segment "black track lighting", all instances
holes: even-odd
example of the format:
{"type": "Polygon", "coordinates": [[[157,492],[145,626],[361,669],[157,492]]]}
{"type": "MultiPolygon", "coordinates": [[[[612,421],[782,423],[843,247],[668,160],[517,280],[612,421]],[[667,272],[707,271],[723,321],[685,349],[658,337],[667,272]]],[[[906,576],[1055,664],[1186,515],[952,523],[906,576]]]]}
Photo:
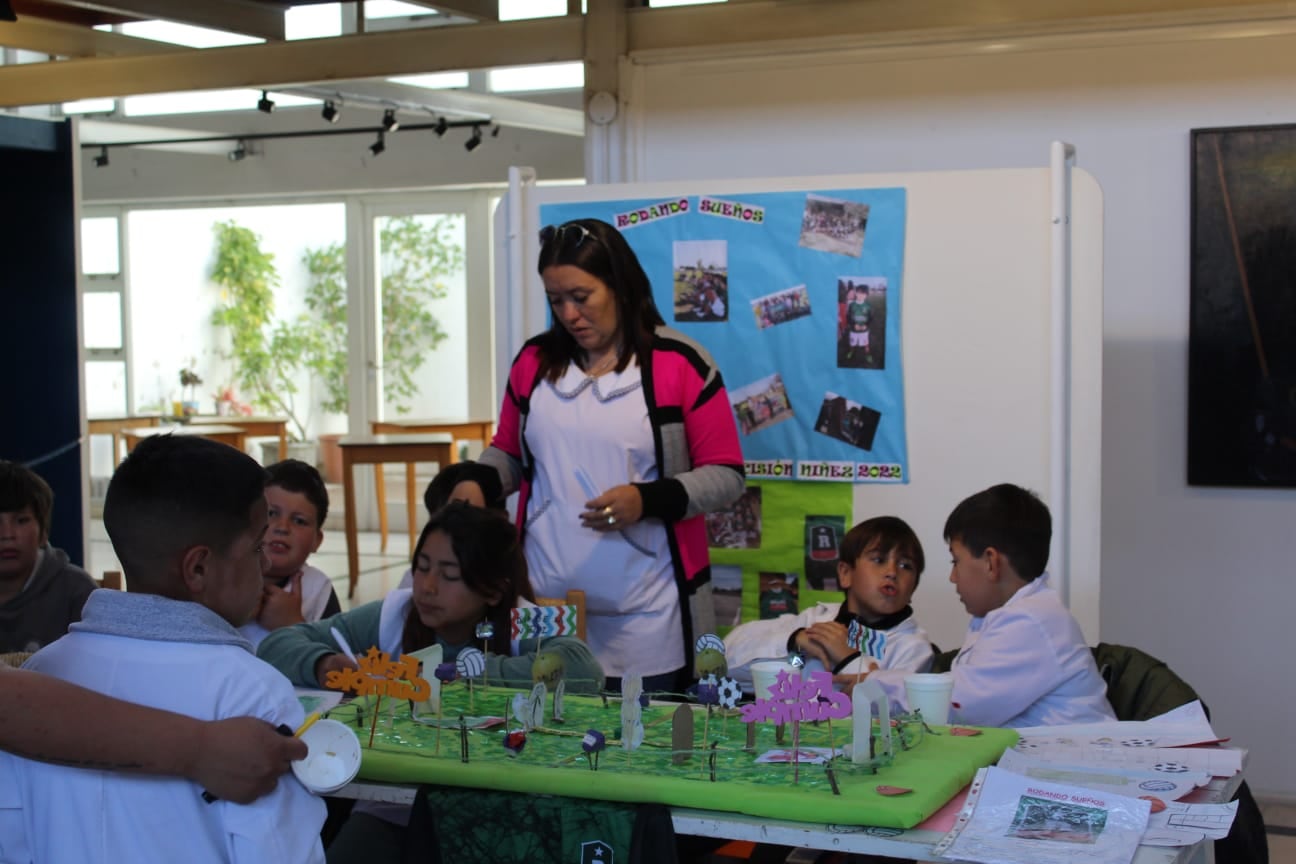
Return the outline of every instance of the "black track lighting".
{"type": "Polygon", "coordinates": [[[244,141],[238,141],[236,148],[232,150],[226,155],[230,162],[239,162],[244,160],[248,154],[244,141]]]}
{"type": "Polygon", "coordinates": [[[369,150],[371,151],[372,155],[376,157],[385,151],[385,133],[380,130],[376,141],[370,145],[369,150]]]}
{"type": "Polygon", "coordinates": [[[501,130],[501,125],[497,124],[493,126],[490,134],[492,138],[498,138],[501,130]]]}
{"type": "Polygon", "coordinates": [[[339,116],[339,110],[333,100],[326,100],[321,111],[321,116],[324,121],[331,123],[337,123],[339,116]]]}
{"type": "Polygon", "coordinates": [[[108,147],[104,146],[101,149],[100,154],[94,157],[94,164],[98,167],[104,167],[109,165],[108,147]]]}
{"type": "Polygon", "coordinates": [[[469,152],[474,151],[482,142],[482,132],[480,126],[474,126],[472,132],[471,137],[464,144],[465,149],[469,152]]]}
{"type": "Polygon", "coordinates": [[[438,120],[433,130],[438,137],[442,137],[448,129],[448,123],[445,117],[441,116],[438,120]]]}
{"type": "Polygon", "coordinates": [[[398,130],[400,125],[394,109],[389,108],[384,111],[382,122],[382,127],[385,132],[394,132],[398,130]]]}
{"type": "Polygon", "coordinates": [[[275,110],[275,103],[268,96],[268,92],[262,89],[261,97],[258,101],[257,108],[260,112],[269,114],[275,110]]]}

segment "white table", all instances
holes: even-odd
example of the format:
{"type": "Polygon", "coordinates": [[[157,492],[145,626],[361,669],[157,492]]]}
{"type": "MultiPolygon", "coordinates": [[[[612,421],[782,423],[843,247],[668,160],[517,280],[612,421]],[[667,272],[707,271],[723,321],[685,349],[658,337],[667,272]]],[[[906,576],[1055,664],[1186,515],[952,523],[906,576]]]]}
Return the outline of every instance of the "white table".
{"type": "MultiPolygon", "coordinates": [[[[919,828],[903,829],[848,825],[822,824],[777,820],[726,812],[672,807],[671,814],[676,833],[754,842],[949,864],[949,860],[933,857],[932,850],[945,832],[919,828]]],[[[1133,860],[1135,864],[1214,864],[1214,841],[1206,840],[1191,846],[1171,848],[1140,846],[1133,860]]],[[[413,804],[417,787],[409,785],[356,781],[331,794],[336,797],[404,804],[413,804]]],[[[1229,778],[1215,778],[1194,796],[1195,803],[1224,803],[1230,800],[1242,783],[1244,776],[1240,773],[1229,778]]]]}

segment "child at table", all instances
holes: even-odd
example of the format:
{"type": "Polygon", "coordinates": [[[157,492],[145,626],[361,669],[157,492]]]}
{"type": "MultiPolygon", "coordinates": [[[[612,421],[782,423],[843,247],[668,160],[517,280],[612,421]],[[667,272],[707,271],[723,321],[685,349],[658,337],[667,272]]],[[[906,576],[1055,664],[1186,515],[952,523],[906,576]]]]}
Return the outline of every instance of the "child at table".
{"type": "MultiPolygon", "coordinates": [[[[236,628],[248,620],[261,599],[267,512],[264,469],[239,450],[199,437],[155,436],[141,442],[115,472],[106,494],[103,520],[118,559],[122,562],[130,591],[94,591],[86,603],[82,621],[30,659],[26,667],[117,698],[206,720],[248,715],[293,729],[305,716],[288,680],[257,658],[236,628]]],[[[204,801],[202,787],[187,781],[49,765],[16,758],[16,776],[4,779],[19,788],[32,858],[37,861],[115,862],[134,861],[236,862],[323,862],[320,834],[326,806],[291,778],[279,782],[274,791],[250,805],[204,801]]],[[[86,735],[95,735],[94,717],[85,717],[86,735]]]]}
{"type": "Polygon", "coordinates": [[[811,669],[822,668],[844,677],[878,668],[895,671],[901,681],[904,674],[927,670],[934,655],[927,634],[917,625],[910,602],[925,564],[921,543],[908,524],[894,515],[867,519],[852,528],[841,541],[837,571],[838,581],[845,595],[842,603],[820,603],[798,615],[783,615],[773,619],[750,622],[737,627],[725,637],[726,655],[731,674],[745,687],[751,687],[750,663],[763,659],[785,659],[793,650],[802,653],[811,669]],[[853,620],[886,636],[880,659],[869,656],[847,644],[848,625],[853,620]]]}
{"type": "MultiPolygon", "coordinates": [[[[1078,724],[1115,720],[1106,696],[1106,687],[1077,622],[1063,604],[1044,573],[1051,541],[1051,517],[1045,504],[1031,491],[1011,484],[1000,484],[966,498],[950,514],[943,530],[953,560],[950,579],[972,619],[952,669],[952,721],[971,725],[1017,727],[1078,724]]],[[[903,683],[878,680],[895,703],[906,704],[903,683]]]]}
{"type": "Polygon", "coordinates": [[[84,603],[96,585],[85,571],[70,562],[66,553],[48,543],[53,504],[53,492],[41,477],[21,464],[0,460],[0,653],[35,651],[65,634],[70,624],[79,620],[84,603]]]}
{"type": "MultiPolygon", "coordinates": [[[[462,501],[477,507],[486,507],[506,513],[499,473],[494,469],[471,460],[464,460],[445,467],[438,472],[429,483],[424,492],[424,503],[429,516],[435,513],[451,501],[462,501]]],[[[403,575],[397,587],[401,589],[412,588],[413,570],[409,569],[403,575]]]]}
{"type": "MultiPolygon", "coordinates": [[[[335,627],[359,655],[374,647],[395,657],[435,644],[442,645],[444,661],[451,662],[465,648],[482,646],[474,630],[484,619],[494,625],[486,662],[486,679],[507,686],[531,688],[531,668],[540,644],[535,640],[510,640],[512,608],[535,605],[524,556],[514,525],[501,513],[455,501],[438,510],[423,529],[413,560],[413,589],[396,589],[382,599],[319,622],[281,629],[269,635],[260,646],[259,655],[284,673],[294,684],[319,688],[330,671],[356,667],[335,644],[330,632],[335,627]]],[[[365,802],[357,805],[329,850],[329,862],[402,860],[410,807],[365,802]]],[[[567,692],[597,693],[603,688],[604,672],[586,645],[574,636],[545,638],[544,649],[563,658],[567,692]]]]}
{"type": "Polygon", "coordinates": [[[265,545],[271,567],[264,573],[262,601],[254,618],[239,630],[255,647],[273,630],[296,623],[317,621],[341,612],[339,601],[329,577],[319,569],[306,564],[308,557],[319,549],[324,537],[322,527],[330,504],[323,479],[315,467],[299,460],[289,459],[268,466],[265,493],[268,506],[268,527],[265,545]]]}

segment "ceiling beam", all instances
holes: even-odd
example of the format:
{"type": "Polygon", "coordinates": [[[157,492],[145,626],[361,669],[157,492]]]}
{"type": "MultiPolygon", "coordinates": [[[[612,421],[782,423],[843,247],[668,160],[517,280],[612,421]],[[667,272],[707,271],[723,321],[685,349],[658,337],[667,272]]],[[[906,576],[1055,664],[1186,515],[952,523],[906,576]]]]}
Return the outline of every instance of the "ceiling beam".
{"type": "Polygon", "coordinates": [[[63,5],[84,9],[149,19],[161,19],[258,37],[270,40],[283,40],[285,36],[284,12],[282,7],[245,0],[62,0],[63,5]]]}
{"type": "Polygon", "coordinates": [[[498,0],[407,0],[407,2],[452,15],[468,18],[477,21],[499,21],[498,0]]]}
{"type": "Polygon", "coordinates": [[[992,3],[975,3],[958,0],[748,0],[744,2],[653,9],[635,8],[627,10],[628,50],[632,56],[712,48],[722,49],[746,46],[790,45],[800,40],[826,40],[939,39],[961,38],[969,34],[1010,30],[1016,33],[1089,31],[1127,27],[1260,20],[1291,16],[1293,5],[1289,0],[1026,0],[998,0],[992,3]]]}
{"type": "Polygon", "coordinates": [[[50,0],[13,0],[12,6],[19,20],[30,17],[89,27],[105,24],[114,24],[137,20],[134,16],[112,15],[97,11],[76,8],[50,0]]]}
{"type": "Polygon", "coordinates": [[[16,22],[0,22],[0,46],[64,57],[124,56],[175,52],[176,45],[57,22],[23,16],[16,22]]]}
{"type": "Polygon", "coordinates": [[[553,18],[420,29],[287,42],[181,51],[142,57],[100,58],[0,66],[0,107],[59,103],[87,98],[232,88],[273,89],[311,83],[577,60],[581,60],[583,23],[580,18],[553,18]]]}
{"type": "Polygon", "coordinates": [[[438,90],[390,82],[372,80],[341,82],[335,85],[324,84],[288,89],[283,91],[322,99],[339,98],[345,108],[380,110],[389,107],[425,111],[430,114],[472,118],[480,117],[505,127],[531,129],[555,134],[582,137],[585,133],[583,112],[577,109],[542,104],[491,94],[460,90],[438,90]]]}

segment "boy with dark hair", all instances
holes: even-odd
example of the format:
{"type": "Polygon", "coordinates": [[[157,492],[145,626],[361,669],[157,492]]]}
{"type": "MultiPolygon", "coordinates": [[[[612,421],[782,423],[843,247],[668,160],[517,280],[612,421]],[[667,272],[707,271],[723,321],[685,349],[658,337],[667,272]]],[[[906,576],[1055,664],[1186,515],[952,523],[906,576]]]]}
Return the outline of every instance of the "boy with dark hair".
{"type": "Polygon", "coordinates": [[[838,581],[845,595],[843,603],[820,603],[798,615],[783,615],[773,619],[744,623],[725,637],[726,655],[731,674],[745,686],[751,685],[749,664],[760,659],[783,659],[794,650],[806,657],[810,669],[820,668],[851,677],[877,669],[895,673],[898,682],[908,673],[926,671],[934,655],[927,634],[917,625],[910,602],[925,564],[921,543],[908,524],[896,516],[870,518],[853,527],[841,541],[837,571],[838,581]],[[870,657],[848,643],[848,627],[852,621],[885,635],[881,659],[870,657]]]}
{"type": "Polygon", "coordinates": [[[53,492],[41,477],[21,464],[0,460],[0,653],[35,651],[65,634],[70,624],[79,620],[84,603],[96,585],[84,570],[71,563],[64,552],[48,543],[53,504],[53,492]]]}
{"type": "Polygon", "coordinates": [[[264,575],[262,600],[253,619],[239,629],[255,649],[270,631],[292,624],[317,621],[341,612],[340,604],[330,579],[319,569],[306,564],[308,557],[317,551],[323,540],[322,526],[327,515],[330,500],[323,479],[315,467],[299,460],[289,459],[268,466],[265,492],[268,508],[266,547],[270,565],[264,575]]]}
{"type": "MultiPolygon", "coordinates": [[[[1106,687],[1079,626],[1050,585],[1044,572],[1051,539],[1051,517],[1045,504],[1031,491],[1011,484],[999,484],[965,499],[951,513],[943,530],[952,556],[951,580],[973,621],[953,665],[952,717],[969,725],[1019,727],[1092,723],[1116,719],[1106,697],[1106,687]]],[[[893,700],[904,702],[904,686],[892,687],[881,681],[893,700]]]]}
{"type": "MultiPolygon", "coordinates": [[[[28,668],[119,698],[205,720],[248,715],[291,729],[301,724],[304,713],[286,678],[256,658],[236,629],[251,617],[261,598],[267,513],[264,470],[241,451],[198,437],[157,436],[142,442],[114,473],[105,499],[104,522],[126,575],[129,592],[97,591],[87,601],[83,618],[67,635],[30,658],[28,668]]],[[[93,862],[140,861],[233,862],[324,861],[318,834],[325,815],[324,805],[293,780],[281,782],[274,792],[251,805],[204,801],[201,786],[185,781],[84,770],[15,759],[14,784],[20,791],[28,843],[34,860],[93,862]]]]}

